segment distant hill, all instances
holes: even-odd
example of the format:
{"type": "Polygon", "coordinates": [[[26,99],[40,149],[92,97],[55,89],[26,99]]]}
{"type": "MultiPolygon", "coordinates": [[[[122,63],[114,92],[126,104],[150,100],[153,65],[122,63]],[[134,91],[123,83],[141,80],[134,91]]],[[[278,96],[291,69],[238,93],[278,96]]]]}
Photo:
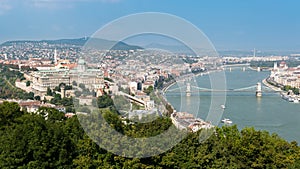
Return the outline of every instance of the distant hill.
{"type": "Polygon", "coordinates": [[[109,48],[116,50],[130,50],[143,49],[142,47],[133,45],[130,45],[126,43],[119,41],[119,42],[108,40],[93,38],[89,38],[91,39],[88,39],[86,46],[98,49],[111,49],[109,48]]]}
{"type": "Polygon", "coordinates": [[[6,46],[15,45],[15,44],[19,45],[27,43],[38,44],[44,43],[51,44],[61,44],[70,45],[83,46],[87,40],[87,38],[80,38],[76,39],[67,39],[51,40],[21,40],[7,41],[1,44],[1,46],[6,46]]]}
{"type": "Polygon", "coordinates": [[[98,49],[109,49],[107,48],[113,46],[112,49],[117,50],[127,50],[144,49],[141,47],[127,44],[123,42],[119,42],[101,39],[91,38],[78,38],[76,39],[68,39],[48,40],[39,40],[35,41],[33,40],[24,40],[8,41],[1,44],[0,46],[9,46],[17,44],[17,45],[21,45],[27,43],[38,44],[36,45],[45,43],[53,45],[57,44],[58,45],[66,45],[77,46],[81,47],[85,45],[87,43],[89,47],[95,47],[98,49]]]}
{"type": "Polygon", "coordinates": [[[170,45],[155,43],[150,43],[152,44],[148,44],[144,46],[142,46],[146,49],[152,49],[150,48],[156,49],[160,49],[168,51],[173,53],[190,54],[194,54],[194,52],[188,47],[184,45],[170,45]]]}

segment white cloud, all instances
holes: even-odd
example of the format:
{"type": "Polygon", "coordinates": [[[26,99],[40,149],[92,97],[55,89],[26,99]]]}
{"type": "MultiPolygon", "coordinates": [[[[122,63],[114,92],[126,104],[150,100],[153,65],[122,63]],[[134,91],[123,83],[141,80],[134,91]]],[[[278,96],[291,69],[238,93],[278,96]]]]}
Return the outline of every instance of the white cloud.
{"type": "Polygon", "coordinates": [[[61,8],[69,8],[73,7],[72,1],[68,0],[27,0],[27,4],[32,7],[39,8],[58,9],[61,8]]]}
{"type": "Polygon", "coordinates": [[[25,0],[23,1],[27,1],[28,4],[33,7],[40,8],[58,9],[63,8],[73,8],[76,4],[77,3],[99,2],[100,3],[116,3],[122,1],[120,0],[25,0]]]}
{"type": "Polygon", "coordinates": [[[54,9],[61,9],[72,8],[79,4],[80,3],[87,3],[91,2],[106,3],[117,3],[123,0],[0,0],[0,15],[2,15],[14,8],[15,8],[18,6],[25,6],[33,8],[37,8],[54,9]]]}
{"type": "Polygon", "coordinates": [[[2,15],[6,13],[8,11],[12,9],[12,7],[9,3],[9,0],[0,0],[0,15],[2,15]]]}

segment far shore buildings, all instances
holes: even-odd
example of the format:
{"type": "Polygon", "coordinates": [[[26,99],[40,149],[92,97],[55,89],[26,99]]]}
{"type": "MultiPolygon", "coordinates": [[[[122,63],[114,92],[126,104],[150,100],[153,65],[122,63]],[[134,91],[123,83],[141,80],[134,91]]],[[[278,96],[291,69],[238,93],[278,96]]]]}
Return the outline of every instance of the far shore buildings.
{"type": "Polygon", "coordinates": [[[288,67],[288,65],[283,61],[278,65],[276,61],[274,64],[273,70],[272,68],[270,77],[273,81],[281,85],[285,86],[289,85],[288,86],[299,88],[300,88],[300,65],[296,67],[288,67]]]}

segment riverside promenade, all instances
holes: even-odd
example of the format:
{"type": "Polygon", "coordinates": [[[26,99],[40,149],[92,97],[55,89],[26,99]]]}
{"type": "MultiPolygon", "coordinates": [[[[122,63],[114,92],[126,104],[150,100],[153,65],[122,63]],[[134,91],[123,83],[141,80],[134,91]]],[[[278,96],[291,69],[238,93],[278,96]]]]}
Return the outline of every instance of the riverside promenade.
{"type": "Polygon", "coordinates": [[[266,86],[270,88],[275,91],[282,91],[281,88],[278,87],[273,85],[270,83],[269,82],[270,78],[269,80],[270,77],[269,77],[265,79],[263,79],[262,83],[266,86]]]}

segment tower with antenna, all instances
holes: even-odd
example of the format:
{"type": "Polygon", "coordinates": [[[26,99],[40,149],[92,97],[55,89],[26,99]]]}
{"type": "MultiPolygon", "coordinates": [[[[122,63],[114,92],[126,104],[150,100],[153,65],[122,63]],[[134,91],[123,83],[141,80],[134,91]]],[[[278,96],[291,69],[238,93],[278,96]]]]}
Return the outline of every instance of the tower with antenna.
{"type": "Polygon", "coordinates": [[[55,47],[54,54],[54,64],[57,64],[57,49],[55,47]]]}
{"type": "Polygon", "coordinates": [[[253,54],[253,58],[257,57],[256,56],[256,49],[254,47],[253,54]]]}

